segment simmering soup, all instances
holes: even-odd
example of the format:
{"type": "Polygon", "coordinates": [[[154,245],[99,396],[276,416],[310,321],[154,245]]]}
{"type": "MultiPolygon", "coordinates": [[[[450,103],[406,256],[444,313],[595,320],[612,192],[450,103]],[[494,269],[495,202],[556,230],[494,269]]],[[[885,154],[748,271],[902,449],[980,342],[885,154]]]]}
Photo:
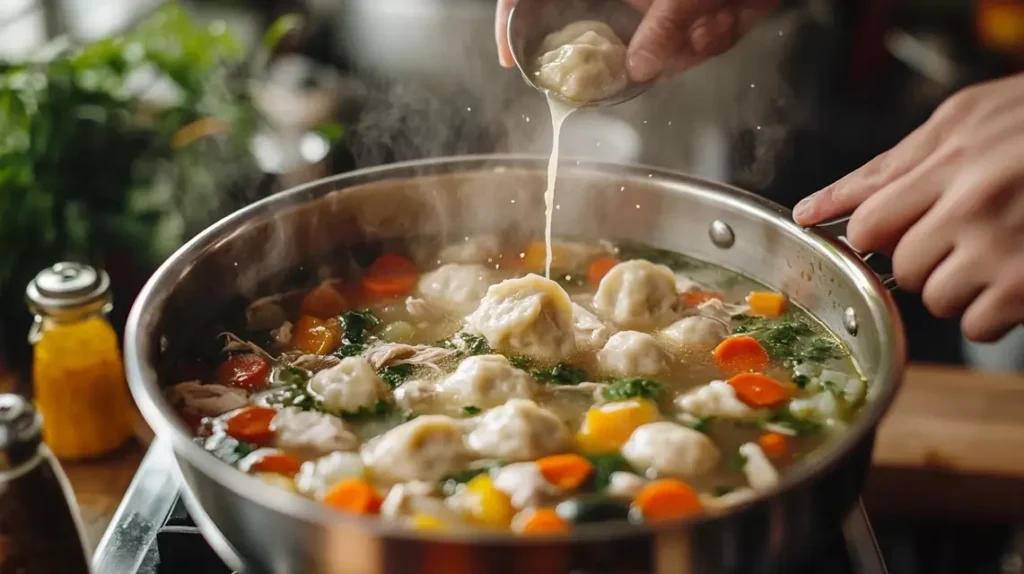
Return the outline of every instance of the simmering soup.
{"type": "Polygon", "coordinates": [[[318,501],[340,512],[373,515],[418,529],[498,528],[529,536],[565,532],[582,523],[622,520],[645,522],[719,511],[774,487],[780,476],[825,445],[860,409],[867,387],[842,345],[784,296],[739,275],[677,254],[634,244],[554,242],[552,280],[542,277],[547,250],[541,241],[515,246],[492,237],[471,237],[423,257],[399,250],[381,253],[357,276],[327,280],[311,288],[263,297],[223,323],[239,325],[182,362],[169,398],[196,433],[196,440],[217,457],[280,488],[318,501]]]}

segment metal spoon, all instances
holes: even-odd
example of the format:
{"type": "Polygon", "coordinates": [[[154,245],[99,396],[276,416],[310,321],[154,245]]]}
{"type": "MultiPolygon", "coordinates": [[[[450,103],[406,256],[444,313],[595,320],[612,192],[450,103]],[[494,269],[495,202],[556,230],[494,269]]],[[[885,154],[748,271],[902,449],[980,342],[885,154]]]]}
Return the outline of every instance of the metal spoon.
{"type": "Polygon", "coordinates": [[[562,1],[540,0],[520,0],[510,14],[507,31],[509,43],[515,64],[529,86],[547,95],[576,107],[605,107],[625,102],[640,95],[650,88],[652,82],[638,83],[630,82],[623,90],[607,98],[586,102],[570,101],[559,94],[536,84],[534,80],[534,63],[538,55],[537,50],[546,36],[563,28],[570,23],[582,20],[596,20],[608,24],[625,44],[629,44],[643,17],[641,13],[622,0],[576,0],[562,1]]]}

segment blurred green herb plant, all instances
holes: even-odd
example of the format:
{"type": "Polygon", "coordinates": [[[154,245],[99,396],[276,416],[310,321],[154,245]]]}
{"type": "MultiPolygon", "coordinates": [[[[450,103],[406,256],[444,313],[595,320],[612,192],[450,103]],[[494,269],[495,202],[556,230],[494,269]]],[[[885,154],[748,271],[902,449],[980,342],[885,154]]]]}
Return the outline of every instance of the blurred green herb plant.
{"type": "Polygon", "coordinates": [[[223,22],[199,22],[184,8],[172,1],[123,34],[80,46],[67,46],[41,61],[0,64],[0,322],[7,337],[28,318],[23,303],[24,288],[38,270],[67,257],[99,264],[112,251],[124,254],[144,270],[152,267],[217,216],[227,189],[254,189],[260,176],[249,144],[261,121],[248,96],[248,82],[266,61],[272,46],[300,22],[289,16],[277,22],[268,31],[255,56],[248,56],[237,38],[223,22]]]}

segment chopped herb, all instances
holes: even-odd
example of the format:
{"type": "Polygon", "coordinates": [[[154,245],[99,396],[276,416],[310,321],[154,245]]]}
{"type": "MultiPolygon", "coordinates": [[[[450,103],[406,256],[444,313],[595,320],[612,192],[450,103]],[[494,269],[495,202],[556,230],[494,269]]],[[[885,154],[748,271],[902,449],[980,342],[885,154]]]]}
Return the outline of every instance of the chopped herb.
{"type": "Polygon", "coordinates": [[[379,418],[385,416],[391,412],[391,404],[384,400],[380,400],[370,407],[363,407],[356,411],[352,412],[343,412],[338,415],[347,420],[363,420],[379,418]]]}
{"type": "Polygon", "coordinates": [[[735,488],[728,486],[720,485],[714,487],[712,491],[714,495],[718,497],[727,495],[735,490],[735,488]]]}
{"type": "Polygon", "coordinates": [[[782,407],[770,417],[769,422],[782,425],[791,429],[799,435],[803,435],[814,434],[822,430],[822,425],[818,422],[802,419],[796,416],[790,411],[788,407],[782,407]]]}
{"type": "Polygon", "coordinates": [[[276,373],[276,378],[279,383],[285,385],[297,386],[298,385],[305,385],[308,381],[310,377],[310,373],[302,369],[295,367],[286,367],[279,369],[276,373]]]}
{"type": "Polygon", "coordinates": [[[619,401],[634,398],[644,398],[652,400],[656,400],[661,394],[663,389],[661,383],[650,379],[635,377],[614,380],[602,392],[604,398],[609,401],[619,401]]]}
{"type": "Polygon", "coordinates": [[[397,365],[387,366],[379,370],[378,374],[383,381],[392,389],[396,388],[413,374],[413,365],[409,364],[401,364],[397,365]]]}
{"type": "Polygon", "coordinates": [[[651,262],[668,266],[675,271],[688,270],[703,267],[703,263],[697,260],[675,252],[633,243],[625,242],[616,246],[616,256],[623,261],[634,259],[644,259],[651,262]]]}
{"type": "Polygon", "coordinates": [[[577,385],[585,381],[588,378],[586,372],[567,363],[559,363],[552,368],[547,370],[541,369],[536,369],[531,372],[532,376],[539,382],[548,384],[563,385],[577,385]]]}
{"type": "Polygon", "coordinates": [[[590,455],[585,455],[593,467],[593,480],[594,486],[599,492],[607,489],[610,483],[611,475],[615,472],[623,471],[626,472],[634,472],[634,470],[621,454],[615,453],[610,454],[590,455]]]}
{"type": "Polygon", "coordinates": [[[699,418],[695,420],[691,423],[689,425],[692,429],[702,433],[706,433],[713,419],[712,417],[707,417],[703,418],[699,418]]]}
{"type": "Polygon", "coordinates": [[[270,391],[265,397],[267,404],[278,408],[293,407],[313,411],[323,411],[322,402],[308,390],[307,384],[311,375],[307,371],[294,367],[288,367],[279,370],[276,375],[279,386],[270,391]]]}
{"type": "Polygon", "coordinates": [[[381,323],[380,319],[374,315],[372,311],[364,308],[343,313],[339,318],[344,328],[344,338],[347,342],[355,344],[366,343],[367,341],[368,332],[377,326],[381,323]]]}
{"type": "Polygon", "coordinates": [[[803,388],[810,384],[811,380],[807,375],[799,374],[794,374],[792,378],[793,381],[798,387],[803,388]]]}
{"type": "Polygon", "coordinates": [[[527,371],[531,371],[532,360],[528,357],[520,355],[515,355],[517,356],[509,357],[509,360],[513,367],[523,370],[527,371]]]}
{"type": "Polygon", "coordinates": [[[730,466],[731,467],[737,470],[742,470],[745,466],[747,462],[747,457],[741,454],[737,453],[729,462],[730,466]]]}
{"type": "Polygon", "coordinates": [[[434,346],[458,351],[462,354],[472,356],[490,354],[494,352],[484,337],[471,333],[461,332],[456,335],[448,339],[438,341],[434,346]]]}
{"type": "Polygon", "coordinates": [[[756,338],[773,358],[792,364],[802,361],[823,362],[843,356],[839,345],[825,336],[818,335],[809,323],[799,318],[772,319],[742,315],[738,318],[741,322],[733,332],[737,334],[748,334],[756,338]]]}
{"type": "Polygon", "coordinates": [[[365,344],[346,343],[341,345],[337,351],[333,354],[341,358],[357,356],[361,355],[366,348],[365,344]]]}
{"type": "Polygon", "coordinates": [[[475,416],[481,412],[481,408],[471,405],[462,408],[462,411],[465,416],[475,416]]]}

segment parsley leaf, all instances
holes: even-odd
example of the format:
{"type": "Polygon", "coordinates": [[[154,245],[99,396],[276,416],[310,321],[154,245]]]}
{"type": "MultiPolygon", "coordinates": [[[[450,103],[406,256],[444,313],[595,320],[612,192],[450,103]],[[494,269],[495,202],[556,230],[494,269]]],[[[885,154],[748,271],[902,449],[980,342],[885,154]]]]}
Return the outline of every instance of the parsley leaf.
{"type": "Polygon", "coordinates": [[[413,375],[413,365],[409,364],[400,364],[398,365],[386,366],[379,370],[378,374],[383,381],[392,389],[394,389],[407,379],[413,375]]]}
{"type": "Polygon", "coordinates": [[[462,408],[463,415],[471,417],[474,416],[482,412],[480,408],[472,405],[470,405],[462,408]]]}
{"type": "Polygon", "coordinates": [[[440,341],[433,345],[443,348],[456,350],[465,355],[474,356],[495,353],[489,345],[484,337],[471,333],[461,332],[451,338],[440,341]]]}
{"type": "Polygon", "coordinates": [[[339,318],[344,328],[344,339],[346,343],[355,344],[367,344],[368,332],[377,326],[381,323],[380,319],[374,315],[370,309],[363,308],[343,313],[339,318]]]}
{"type": "Polygon", "coordinates": [[[391,411],[391,404],[384,400],[380,400],[370,407],[363,407],[356,411],[343,412],[338,415],[342,418],[351,421],[356,421],[381,418],[388,415],[391,411]]]}
{"type": "Polygon", "coordinates": [[[599,491],[603,491],[609,487],[611,475],[615,472],[623,471],[626,472],[634,472],[634,470],[621,454],[618,453],[585,455],[593,467],[593,480],[595,488],[599,491]]]}
{"type": "Polygon", "coordinates": [[[729,464],[731,468],[738,470],[742,470],[747,462],[747,457],[738,453],[730,459],[729,464]]]}
{"type": "Polygon", "coordinates": [[[203,448],[218,458],[230,464],[234,464],[258,448],[251,443],[240,441],[221,432],[219,432],[204,439],[196,439],[202,444],[203,448]]]}
{"type": "Polygon", "coordinates": [[[586,372],[565,362],[556,364],[553,368],[547,370],[537,369],[531,371],[532,376],[539,382],[548,384],[563,385],[577,385],[585,381],[588,378],[586,372]]]}
{"type": "Polygon", "coordinates": [[[309,392],[307,385],[311,375],[308,371],[294,367],[287,367],[276,371],[276,378],[280,385],[269,392],[265,397],[266,403],[277,408],[296,407],[304,410],[323,411],[322,401],[309,392]]]}
{"type": "Polygon", "coordinates": [[[769,422],[782,425],[793,430],[799,435],[805,435],[814,434],[822,430],[822,425],[815,421],[806,420],[795,416],[787,407],[783,407],[778,410],[770,417],[769,422]]]}
{"type": "Polygon", "coordinates": [[[531,359],[528,357],[520,355],[509,357],[510,364],[514,367],[526,371],[530,371],[533,363],[531,359]]]}
{"type": "Polygon", "coordinates": [[[743,315],[739,317],[741,322],[733,332],[737,334],[748,334],[758,340],[769,354],[776,360],[792,363],[801,361],[824,362],[831,359],[841,358],[843,354],[838,344],[825,336],[817,334],[810,324],[799,318],[772,319],[743,315]]]}
{"type": "Polygon", "coordinates": [[[661,394],[663,390],[662,384],[654,380],[637,377],[629,377],[615,380],[606,388],[602,392],[604,398],[609,401],[620,401],[632,398],[644,398],[652,400],[656,400],[661,394]]]}

